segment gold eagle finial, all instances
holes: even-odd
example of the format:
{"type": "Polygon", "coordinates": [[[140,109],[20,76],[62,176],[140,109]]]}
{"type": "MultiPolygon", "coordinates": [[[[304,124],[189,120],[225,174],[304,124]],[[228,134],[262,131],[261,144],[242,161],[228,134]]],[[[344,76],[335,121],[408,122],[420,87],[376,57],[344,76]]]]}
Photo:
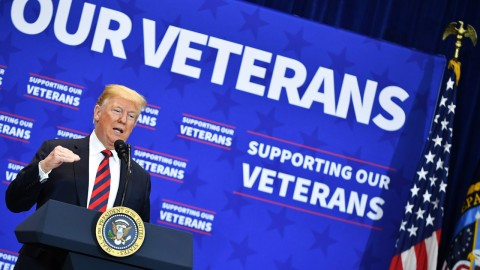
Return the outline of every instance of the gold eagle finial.
{"type": "Polygon", "coordinates": [[[443,34],[443,40],[444,40],[450,35],[456,35],[455,50],[454,59],[458,59],[459,55],[459,52],[462,45],[462,40],[464,37],[469,38],[471,39],[474,46],[476,45],[477,39],[477,35],[475,30],[471,25],[467,25],[465,29],[463,21],[458,21],[459,27],[455,27],[457,26],[457,22],[451,22],[446,28],[443,34]]]}
{"type": "Polygon", "coordinates": [[[475,29],[471,25],[467,25],[464,29],[464,22],[459,20],[458,25],[460,26],[456,27],[458,22],[452,22],[448,25],[444,31],[442,40],[445,40],[448,36],[452,35],[456,35],[455,50],[454,57],[449,62],[448,67],[453,69],[456,75],[456,84],[458,84],[460,77],[460,68],[461,64],[459,60],[458,61],[460,49],[462,45],[462,39],[465,37],[470,39],[475,47],[477,40],[477,35],[475,29]]]}

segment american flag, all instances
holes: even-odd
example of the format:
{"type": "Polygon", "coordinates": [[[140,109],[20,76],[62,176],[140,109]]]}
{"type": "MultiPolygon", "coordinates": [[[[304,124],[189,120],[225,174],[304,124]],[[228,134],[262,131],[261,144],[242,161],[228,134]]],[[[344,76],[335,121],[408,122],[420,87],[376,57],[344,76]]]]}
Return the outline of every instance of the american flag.
{"type": "Polygon", "coordinates": [[[448,79],[440,91],[434,117],[428,139],[425,145],[409,195],[405,208],[404,216],[401,222],[398,238],[396,244],[396,251],[390,265],[390,270],[409,269],[436,269],[437,265],[438,248],[440,240],[443,215],[443,206],[445,199],[450,158],[456,98],[456,79],[453,69],[449,69],[448,79]]]}

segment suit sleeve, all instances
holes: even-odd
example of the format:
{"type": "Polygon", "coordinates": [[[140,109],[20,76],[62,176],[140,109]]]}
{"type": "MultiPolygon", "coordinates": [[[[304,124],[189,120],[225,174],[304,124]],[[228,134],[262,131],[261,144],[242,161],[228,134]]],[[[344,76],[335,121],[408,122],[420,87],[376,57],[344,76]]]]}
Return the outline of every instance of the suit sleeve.
{"type": "Polygon", "coordinates": [[[145,192],[144,196],[145,196],[144,204],[143,209],[141,216],[143,221],[146,222],[150,222],[150,202],[151,184],[151,178],[149,174],[147,172],[147,180],[145,192]]]}
{"type": "Polygon", "coordinates": [[[25,167],[18,173],[16,177],[9,185],[6,191],[5,198],[6,205],[9,210],[16,213],[30,210],[37,202],[42,190],[42,185],[39,180],[39,174],[38,163],[48,155],[54,146],[47,141],[42,144],[42,145],[37,152],[31,161],[30,164],[25,167]]]}

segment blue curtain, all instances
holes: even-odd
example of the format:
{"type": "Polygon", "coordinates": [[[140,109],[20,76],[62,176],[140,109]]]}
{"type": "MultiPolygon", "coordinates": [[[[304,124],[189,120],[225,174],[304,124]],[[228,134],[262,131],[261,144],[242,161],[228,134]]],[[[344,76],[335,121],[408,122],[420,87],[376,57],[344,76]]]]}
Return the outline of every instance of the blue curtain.
{"type": "MultiPolygon", "coordinates": [[[[462,21],[466,24],[471,24],[480,34],[480,1],[476,0],[330,0],[247,0],[249,2],[328,25],[344,29],[374,38],[380,39],[432,54],[442,54],[448,59],[453,58],[454,46],[454,37],[449,37],[446,41],[442,41],[443,30],[451,22],[462,21]]],[[[457,96],[457,104],[449,179],[447,197],[444,207],[444,220],[439,258],[440,267],[445,257],[448,245],[468,187],[479,165],[480,157],[480,49],[473,46],[471,40],[464,40],[460,53],[460,60],[462,64],[462,71],[457,96]]]]}

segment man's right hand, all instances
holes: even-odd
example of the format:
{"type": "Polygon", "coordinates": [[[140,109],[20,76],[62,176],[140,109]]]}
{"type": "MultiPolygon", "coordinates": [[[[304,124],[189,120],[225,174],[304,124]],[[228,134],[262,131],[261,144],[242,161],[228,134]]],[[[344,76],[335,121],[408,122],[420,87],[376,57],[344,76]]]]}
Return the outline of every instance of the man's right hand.
{"type": "Polygon", "coordinates": [[[80,160],[80,157],[74,153],[70,150],[61,146],[56,146],[50,153],[46,158],[41,161],[40,162],[40,167],[45,173],[49,173],[52,170],[58,167],[63,163],[65,162],[69,163],[74,162],[80,160]]]}

